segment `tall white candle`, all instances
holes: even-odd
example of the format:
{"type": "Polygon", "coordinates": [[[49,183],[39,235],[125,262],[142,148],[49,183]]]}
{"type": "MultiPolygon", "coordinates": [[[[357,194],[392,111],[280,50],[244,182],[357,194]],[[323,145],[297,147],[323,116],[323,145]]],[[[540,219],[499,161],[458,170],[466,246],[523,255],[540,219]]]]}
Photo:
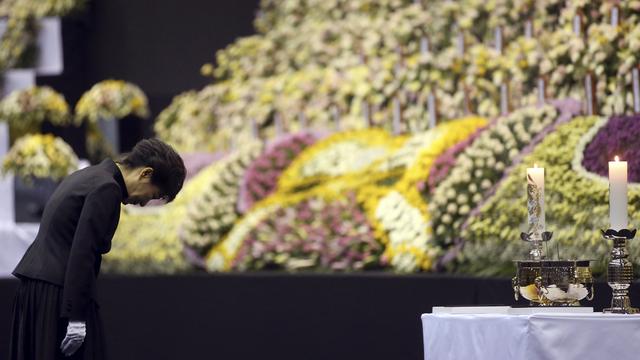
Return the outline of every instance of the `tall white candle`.
{"type": "Polygon", "coordinates": [[[580,15],[575,15],[573,21],[573,31],[575,35],[580,36],[582,32],[582,20],[580,15]]]}
{"type": "Polygon", "coordinates": [[[635,113],[640,113],[640,76],[639,69],[635,66],[632,70],[633,95],[634,103],[634,109],[635,113]]]}
{"type": "Polygon", "coordinates": [[[276,113],[274,117],[274,123],[276,136],[278,136],[278,137],[284,134],[284,126],[282,116],[278,113],[276,113]]]}
{"type": "Polygon", "coordinates": [[[430,46],[429,41],[427,37],[423,36],[420,40],[420,52],[421,54],[425,54],[429,53],[430,49],[430,46]]]}
{"type": "Polygon", "coordinates": [[[595,109],[594,110],[593,87],[593,80],[591,74],[587,74],[585,78],[585,85],[586,99],[587,115],[592,116],[590,115],[594,115],[595,109]]]}
{"type": "Polygon", "coordinates": [[[363,100],[362,103],[362,112],[365,125],[366,129],[367,128],[371,127],[371,121],[370,106],[367,100],[363,100]]]}
{"type": "Polygon", "coordinates": [[[544,192],[544,168],[540,168],[534,165],[534,168],[527,168],[527,196],[528,218],[529,232],[539,237],[545,230],[545,215],[544,192]]]}
{"type": "Polygon", "coordinates": [[[340,112],[337,106],[333,105],[331,108],[331,112],[334,123],[335,129],[337,131],[341,131],[340,114],[340,112]]]}
{"type": "Polygon", "coordinates": [[[503,48],[503,46],[502,27],[498,26],[495,30],[495,42],[494,47],[495,45],[495,50],[500,54],[502,54],[503,48]]]}
{"type": "Polygon", "coordinates": [[[392,134],[397,135],[401,133],[401,115],[402,111],[400,101],[396,96],[393,101],[393,106],[392,127],[392,134]]]}
{"type": "Polygon", "coordinates": [[[544,103],[545,101],[546,95],[545,97],[546,92],[545,87],[545,80],[542,78],[538,78],[538,88],[537,86],[538,94],[538,102],[540,103],[544,103]]]}
{"type": "Polygon", "coordinates": [[[615,27],[616,26],[618,26],[619,22],[619,10],[617,6],[611,9],[611,25],[615,27]]]}
{"type": "Polygon", "coordinates": [[[459,32],[457,36],[457,45],[458,55],[459,55],[463,56],[465,52],[465,43],[464,34],[461,32],[459,32]]]}
{"type": "Polygon", "coordinates": [[[501,115],[507,115],[509,112],[509,93],[508,84],[504,83],[503,82],[500,86],[500,103],[501,115]]]}
{"type": "Polygon", "coordinates": [[[300,127],[302,130],[306,130],[307,126],[308,126],[305,114],[303,113],[305,112],[300,112],[298,116],[299,123],[300,127]]]}
{"type": "Polygon", "coordinates": [[[532,38],[533,36],[533,23],[531,19],[528,19],[525,23],[525,37],[528,38],[532,38]]]}
{"type": "Polygon", "coordinates": [[[258,139],[259,137],[259,131],[257,123],[255,119],[256,118],[251,118],[251,124],[250,122],[251,128],[251,132],[252,136],[254,139],[258,139]]]}
{"type": "Polygon", "coordinates": [[[429,128],[435,128],[435,127],[437,123],[437,119],[436,98],[433,92],[431,92],[428,97],[428,102],[429,124],[429,128]]]}
{"type": "Polygon", "coordinates": [[[617,155],[615,161],[609,162],[609,185],[610,219],[610,225],[613,230],[619,230],[627,228],[628,224],[628,218],[627,207],[628,203],[627,196],[627,161],[620,161],[617,155]]]}

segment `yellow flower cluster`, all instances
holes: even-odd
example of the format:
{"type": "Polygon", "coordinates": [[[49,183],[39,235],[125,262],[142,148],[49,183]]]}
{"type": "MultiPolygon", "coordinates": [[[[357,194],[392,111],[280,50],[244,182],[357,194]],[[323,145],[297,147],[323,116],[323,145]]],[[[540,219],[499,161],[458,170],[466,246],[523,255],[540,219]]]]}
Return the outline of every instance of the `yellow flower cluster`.
{"type": "Polygon", "coordinates": [[[146,96],[138,86],[121,80],[106,80],[96,84],[88,91],[84,93],[76,105],[75,111],[77,123],[87,118],[91,123],[95,123],[100,119],[110,120],[123,118],[131,113],[143,118],[149,116],[148,102],[146,96]]]}
{"type": "Polygon", "coordinates": [[[178,151],[183,152],[212,151],[219,150],[219,136],[211,134],[216,134],[217,124],[213,115],[212,102],[203,100],[200,93],[193,91],[189,91],[174,98],[170,106],[164,109],[158,116],[154,124],[154,129],[156,134],[159,138],[173,146],[178,151]]]}
{"type": "Polygon", "coordinates": [[[69,111],[69,107],[63,96],[51,88],[45,86],[43,87],[33,86],[25,89],[14,91],[0,101],[0,119],[8,122],[13,130],[17,131],[17,134],[40,132],[40,125],[46,120],[55,125],[68,125],[70,122],[69,111]]]}
{"type": "Polygon", "coordinates": [[[78,168],[78,160],[71,147],[61,139],[50,134],[32,134],[19,138],[4,158],[2,166],[3,173],[12,173],[24,179],[28,182],[33,178],[51,178],[55,180],[60,180],[78,168]]]}
{"type": "Polygon", "coordinates": [[[8,17],[7,26],[0,42],[0,74],[10,68],[20,65],[29,66],[33,64],[23,64],[23,58],[28,49],[35,41],[38,27],[36,22],[40,19],[47,16],[64,16],[70,12],[80,7],[85,0],[42,0],[38,1],[28,0],[3,0],[0,4],[0,17],[8,17]]]}
{"type": "Polygon", "coordinates": [[[484,118],[475,117],[463,118],[465,119],[456,120],[441,124],[434,130],[438,133],[437,137],[433,142],[426,144],[419,152],[416,160],[408,169],[398,183],[394,185],[395,189],[406,197],[412,205],[418,207],[426,216],[427,212],[426,205],[419,192],[417,184],[421,181],[427,181],[431,167],[438,156],[457,143],[465,139],[472,134],[478,129],[487,125],[488,121],[484,118]]]}
{"type": "Polygon", "coordinates": [[[396,270],[406,272],[421,269],[428,270],[438,252],[435,245],[430,240],[429,216],[426,201],[422,197],[418,188],[418,182],[426,182],[433,162],[450,147],[465,139],[481,127],[487,125],[487,120],[483,118],[471,117],[442,124],[428,132],[433,135],[416,151],[417,155],[397,182],[390,187],[372,186],[365,187],[358,197],[363,201],[376,235],[381,236],[380,240],[387,245],[384,254],[396,270]]]}
{"type": "Polygon", "coordinates": [[[369,129],[336,133],[306,148],[290,165],[282,174],[279,180],[279,189],[283,191],[294,191],[319,184],[330,179],[357,174],[364,173],[373,165],[383,160],[396,149],[400,147],[406,139],[405,137],[393,137],[382,129],[369,129]]]}

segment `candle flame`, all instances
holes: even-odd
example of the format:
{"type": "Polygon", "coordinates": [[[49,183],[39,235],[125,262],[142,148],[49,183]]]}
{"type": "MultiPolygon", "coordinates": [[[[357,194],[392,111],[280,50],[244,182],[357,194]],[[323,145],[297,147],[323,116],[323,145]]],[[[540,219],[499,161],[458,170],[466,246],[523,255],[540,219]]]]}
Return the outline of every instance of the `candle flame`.
{"type": "Polygon", "coordinates": [[[616,160],[614,161],[619,162],[619,158],[616,154],[615,159],[616,160]]]}
{"type": "Polygon", "coordinates": [[[534,168],[538,168],[538,167],[537,163],[534,163],[534,168]]]}

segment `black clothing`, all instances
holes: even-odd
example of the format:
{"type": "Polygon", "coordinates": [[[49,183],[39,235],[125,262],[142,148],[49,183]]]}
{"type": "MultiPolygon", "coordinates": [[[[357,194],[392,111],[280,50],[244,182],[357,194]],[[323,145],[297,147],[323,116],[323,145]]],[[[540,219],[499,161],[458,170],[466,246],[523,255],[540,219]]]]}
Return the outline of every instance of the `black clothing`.
{"type": "Polygon", "coordinates": [[[96,296],[95,282],[99,272],[101,261],[101,255],[110,251],[111,241],[119,221],[121,201],[128,196],[124,179],[117,165],[108,158],[98,165],[79,170],[65,178],[48,201],[43,214],[38,234],[13,273],[16,277],[41,280],[63,287],[61,317],[82,321],[87,319],[90,303],[96,296]]]}
{"type": "Polygon", "coordinates": [[[59,316],[63,293],[61,287],[40,280],[22,279],[13,304],[13,319],[11,325],[10,351],[9,360],[105,360],[105,348],[102,322],[96,304],[91,301],[87,309],[86,328],[86,337],[81,347],[70,357],[64,356],[60,349],[61,344],[66,334],[67,320],[59,316]]]}

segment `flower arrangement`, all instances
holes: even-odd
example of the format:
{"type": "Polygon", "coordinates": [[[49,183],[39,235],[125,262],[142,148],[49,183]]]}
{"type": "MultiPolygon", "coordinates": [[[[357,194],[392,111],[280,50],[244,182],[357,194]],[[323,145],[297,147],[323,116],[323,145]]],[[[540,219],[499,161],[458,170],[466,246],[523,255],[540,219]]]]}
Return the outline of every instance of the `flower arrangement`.
{"type": "Polygon", "coordinates": [[[548,32],[553,31],[565,24],[560,21],[562,11],[567,3],[565,0],[545,0],[541,1],[535,1],[533,17],[534,36],[538,37],[548,32]]]}
{"type": "Polygon", "coordinates": [[[327,200],[321,197],[313,197],[302,201],[292,206],[278,209],[273,215],[259,223],[248,235],[238,252],[233,264],[234,268],[240,271],[276,268],[293,271],[298,270],[328,270],[337,271],[364,270],[371,267],[379,267],[383,246],[374,239],[371,229],[364,214],[357,204],[355,195],[352,191],[343,198],[327,200]]]}
{"type": "Polygon", "coordinates": [[[237,209],[238,195],[241,180],[245,173],[247,168],[259,155],[262,149],[262,144],[258,142],[250,143],[224,158],[216,163],[217,173],[210,178],[207,186],[199,198],[190,203],[187,210],[187,216],[180,227],[180,238],[184,244],[203,256],[212,246],[216,245],[231,228],[239,216],[237,209]]]}
{"type": "MultiPolygon", "coordinates": [[[[350,194],[357,192],[358,206],[363,206],[360,197],[361,189],[377,185],[398,174],[393,172],[368,173],[368,171],[351,173],[319,183],[311,187],[301,188],[294,192],[285,191],[281,188],[275,193],[271,194],[254,205],[249,212],[239,219],[225,238],[211,249],[206,258],[206,266],[211,271],[227,271],[232,268],[232,264],[239,250],[251,232],[263,221],[269,221],[277,210],[288,207],[294,207],[298,204],[313,198],[320,198],[327,202],[341,201],[350,194]]],[[[374,237],[378,240],[382,237],[374,237]]]]}
{"type": "Polygon", "coordinates": [[[37,2],[26,0],[9,0],[6,5],[0,6],[0,16],[9,16],[21,14],[38,17],[38,18],[50,16],[64,16],[75,10],[81,8],[84,4],[86,0],[53,0],[37,1],[37,2]]]}
{"type": "Polygon", "coordinates": [[[373,212],[374,226],[381,229],[375,233],[383,232],[382,241],[386,243],[385,255],[395,269],[399,271],[415,271],[421,269],[430,270],[436,252],[429,235],[429,217],[426,204],[420,194],[417,183],[428,180],[431,165],[436,158],[450,147],[471,134],[479,127],[486,125],[486,120],[481,118],[466,118],[445,123],[430,131],[434,134],[430,142],[423,143],[423,147],[419,149],[415,161],[410,163],[408,169],[391,188],[392,190],[378,197],[367,195],[377,203],[366,202],[368,208],[376,208],[373,212]]]}
{"type": "Polygon", "coordinates": [[[426,183],[418,183],[418,187],[421,191],[433,193],[438,185],[446,178],[455,164],[457,156],[466,148],[473,143],[485,128],[484,126],[478,129],[471,135],[448,149],[435,159],[429,171],[429,176],[426,183]]]}
{"type": "MultiPolygon", "coordinates": [[[[545,167],[545,183],[547,228],[555,233],[549,245],[551,249],[559,249],[561,258],[583,258],[602,259],[591,264],[595,274],[602,273],[606,267],[605,256],[609,251],[609,245],[601,239],[599,230],[608,227],[608,181],[596,181],[574,167],[577,163],[574,159],[583,137],[595,126],[603,127],[607,120],[593,117],[580,117],[558,127],[556,131],[547,136],[522,163],[509,176],[495,194],[483,207],[481,212],[470,221],[470,225],[463,234],[465,241],[464,249],[459,258],[462,262],[459,266],[461,271],[479,273],[484,275],[505,274],[512,271],[511,259],[516,258],[527,250],[519,239],[519,232],[526,222],[526,196],[523,180],[526,167],[535,161],[545,167]]],[[[640,197],[640,187],[630,185],[629,198],[629,211],[630,219],[638,218],[640,209],[636,205],[640,197]]],[[[638,256],[638,249],[633,248],[631,256],[638,256]]]]}
{"type": "Polygon", "coordinates": [[[522,149],[530,143],[536,134],[540,133],[548,126],[553,124],[557,117],[557,112],[555,108],[547,105],[540,108],[524,108],[498,120],[495,125],[482,132],[476,140],[459,155],[456,164],[452,169],[450,174],[436,189],[429,203],[428,210],[432,217],[432,227],[435,239],[439,244],[445,245],[452,244],[458,234],[458,230],[471,211],[483,198],[485,193],[497,182],[501,179],[505,170],[516,158],[522,149]]]}
{"type": "Polygon", "coordinates": [[[84,93],[76,105],[75,111],[77,120],[79,122],[86,119],[92,123],[96,123],[100,119],[119,119],[132,114],[145,118],[149,115],[148,102],[146,96],[138,86],[121,80],[105,80],[96,84],[88,91],[84,93]]]}
{"type": "Polygon", "coordinates": [[[390,171],[396,169],[400,169],[404,170],[414,164],[421,150],[426,147],[434,141],[440,136],[441,132],[438,128],[437,128],[413,134],[406,140],[402,146],[393,152],[387,157],[375,165],[376,171],[390,171]]]}
{"type": "Polygon", "coordinates": [[[616,155],[629,162],[629,167],[628,180],[631,182],[640,182],[640,162],[639,153],[640,149],[636,144],[637,140],[640,135],[640,127],[638,123],[639,116],[632,116],[630,117],[613,117],[606,122],[606,124],[595,133],[584,150],[582,164],[587,171],[595,173],[603,177],[608,177],[608,162],[612,160],[616,155]]]}
{"type": "Polygon", "coordinates": [[[8,17],[7,27],[0,40],[0,73],[14,67],[25,66],[30,66],[35,52],[34,43],[37,35],[38,27],[37,20],[43,17],[50,16],[64,16],[73,11],[79,8],[84,4],[84,0],[53,0],[41,1],[19,0],[7,0],[0,3],[0,17],[8,17]]]}
{"type": "Polygon", "coordinates": [[[385,131],[378,129],[365,130],[337,133],[317,142],[300,153],[282,174],[277,185],[284,191],[289,191],[312,186],[332,178],[360,172],[389,155],[392,151],[400,146],[404,139],[395,139],[385,131]]]}
{"type": "Polygon", "coordinates": [[[580,20],[581,24],[585,29],[592,25],[601,23],[606,20],[609,14],[609,10],[604,12],[599,10],[605,10],[605,7],[601,6],[607,1],[598,0],[594,1],[578,0],[567,2],[561,12],[559,19],[560,24],[568,27],[572,26],[575,16],[580,16],[580,20]]]}
{"type": "Polygon", "coordinates": [[[10,11],[15,5],[17,1],[18,0],[8,0],[1,3],[0,4],[0,16],[4,17],[8,17],[10,13],[10,11]]]}
{"type": "Polygon", "coordinates": [[[37,23],[26,16],[21,14],[20,16],[13,16],[8,19],[7,23],[7,27],[0,40],[0,73],[9,69],[29,62],[27,58],[29,54],[30,44],[34,43],[37,33],[37,23]]]}
{"type": "Polygon", "coordinates": [[[584,82],[586,77],[589,73],[593,78],[593,84],[600,112],[605,115],[630,113],[633,106],[633,100],[631,90],[631,74],[629,65],[635,61],[635,56],[631,55],[629,50],[636,41],[630,39],[627,34],[633,31],[630,23],[626,22],[619,26],[615,26],[605,23],[598,23],[592,24],[585,30],[585,36],[575,34],[572,28],[568,26],[563,27],[550,34],[549,38],[544,41],[544,48],[548,49],[540,66],[541,77],[548,79],[547,89],[551,96],[581,98],[585,97],[584,82]],[[627,67],[622,66],[627,63],[627,67]]]}
{"type": "Polygon", "coordinates": [[[17,140],[3,160],[2,167],[3,174],[12,173],[24,179],[29,182],[34,178],[50,178],[54,180],[60,180],[78,168],[78,161],[77,157],[69,145],[61,139],[50,134],[32,134],[21,137],[17,140]]]}
{"type": "Polygon", "coordinates": [[[380,199],[375,214],[375,218],[386,233],[386,246],[384,254],[385,258],[397,272],[413,272],[417,270],[430,270],[440,252],[439,248],[433,244],[429,235],[430,229],[428,220],[422,212],[397,191],[392,190],[380,199]]]}
{"type": "MultiPolygon", "coordinates": [[[[404,87],[416,95],[426,95],[439,84],[446,84],[448,88],[437,95],[445,119],[461,115],[463,95],[456,83],[463,72],[454,51],[445,51],[444,56],[448,61],[426,55],[418,55],[421,37],[429,31],[424,24],[430,24],[433,14],[422,10],[420,4],[396,3],[386,5],[366,3],[351,5],[336,4],[334,9],[316,12],[316,7],[324,7],[319,1],[313,6],[302,3],[289,20],[262,34],[241,40],[217,55],[217,67],[203,65],[203,73],[212,75],[221,82],[214,84],[233,96],[225,99],[216,106],[216,117],[230,119],[236,132],[248,126],[246,119],[252,118],[261,126],[272,126],[274,113],[289,114],[303,113],[310,124],[316,124],[328,129],[334,120],[327,109],[332,106],[341,110],[341,125],[348,129],[362,128],[364,123],[363,102],[371,104],[369,119],[375,125],[389,127],[392,109],[392,98],[402,95],[404,115],[411,129],[424,129],[424,104],[397,92],[404,87]],[[300,22],[298,27],[290,26],[292,19],[301,17],[309,20],[300,22]],[[345,17],[333,17],[334,11],[344,11],[345,17]],[[434,59],[422,61],[422,65],[417,66],[419,58],[434,59]],[[308,11],[318,16],[311,16],[303,11],[308,11]],[[457,71],[449,71],[452,65],[457,71]]],[[[263,5],[265,9],[260,18],[273,19],[274,14],[292,13],[280,5],[263,5]]],[[[435,50],[445,44],[436,36],[429,36],[435,50]]],[[[440,31],[454,22],[438,25],[440,31]]],[[[482,107],[489,115],[492,110],[487,105],[482,107]]],[[[287,123],[296,123],[288,118],[287,123]]]]}
{"type": "MultiPolygon", "coordinates": [[[[606,66],[605,72],[609,75],[607,82],[607,97],[603,99],[604,105],[603,114],[612,115],[616,114],[621,115],[625,114],[629,115],[635,113],[633,95],[633,80],[632,69],[638,67],[640,63],[640,56],[637,54],[640,49],[640,43],[637,38],[640,34],[640,24],[637,23],[640,18],[640,6],[636,5],[635,14],[625,17],[625,21],[620,24],[613,36],[616,42],[613,44],[606,44],[606,42],[599,41],[599,46],[595,49],[601,49],[596,56],[602,57],[601,53],[605,54],[610,58],[611,47],[615,45],[615,61],[607,62],[603,61],[599,63],[606,66]],[[617,72],[612,75],[612,70],[617,72]]],[[[625,2],[627,5],[631,2],[625,2]]]]}
{"type": "Polygon", "coordinates": [[[596,24],[589,27],[588,32],[588,40],[585,57],[583,59],[582,67],[589,73],[593,74],[597,80],[596,87],[598,99],[600,103],[600,113],[608,116],[614,114],[623,114],[632,109],[632,102],[626,102],[627,94],[631,95],[631,87],[625,88],[617,77],[620,66],[620,58],[619,51],[625,47],[623,29],[618,26],[613,26],[609,24],[596,24]]]}
{"type": "Polygon", "coordinates": [[[468,137],[479,128],[487,125],[487,120],[483,118],[474,117],[470,117],[443,123],[436,128],[437,136],[431,143],[425,143],[418,153],[415,162],[411,163],[407,170],[399,181],[394,186],[395,189],[404,195],[409,199],[414,200],[413,204],[422,210],[426,214],[426,207],[418,191],[419,187],[419,183],[424,182],[428,179],[430,175],[429,171],[436,158],[458,142],[468,137]]]}
{"type": "Polygon", "coordinates": [[[159,114],[154,124],[154,128],[155,132],[159,138],[173,146],[176,150],[185,153],[206,150],[220,150],[215,147],[219,142],[218,137],[212,135],[217,128],[217,123],[214,117],[209,101],[203,101],[200,93],[193,91],[189,91],[175,97],[170,105],[159,114]]]}
{"type": "Polygon", "coordinates": [[[55,125],[67,125],[70,123],[69,108],[63,96],[49,87],[41,87],[33,86],[25,89],[12,92],[0,101],[0,119],[7,121],[13,130],[20,134],[39,132],[41,124],[46,120],[55,125]]]}
{"type": "Polygon", "coordinates": [[[206,257],[205,265],[208,272],[219,272],[231,270],[233,262],[236,257],[239,250],[247,237],[257,225],[280,208],[279,204],[272,204],[268,205],[255,207],[247,214],[238,220],[226,237],[219,243],[210,250],[206,257]]]}
{"type": "Polygon", "coordinates": [[[283,170],[287,168],[296,156],[306,148],[314,143],[320,137],[312,132],[299,132],[301,133],[288,134],[268,145],[264,152],[249,165],[241,182],[239,192],[238,209],[241,213],[245,213],[252,208],[254,204],[276,191],[278,179],[283,170]]]}
{"type": "Polygon", "coordinates": [[[541,73],[540,65],[545,56],[542,43],[537,38],[529,38],[525,36],[521,36],[507,44],[504,53],[504,62],[503,67],[509,69],[508,74],[509,78],[508,81],[510,93],[510,100],[514,108],[519,106],[532,105],[537,101],[537,97],[534,91],[538,85],[537,83],[541,73]]]}
{"type": "MultiPolygon", "coordinates": [[[[275,114],[280,114],[291,131],[301,130],[296,119],[302,113],[311,127],[329,129],[335,120],[328,109],[338,108],[342,129],[362,129],[367,122],[389,129],[394,100],[400,99],[405,131],[425,130],[426,98],[430,94],[435,94],[442,119],[451,119],[472,113],[492,118],[499,113],[500,85],[509,83],[511,108],[534,103],[538,77],[546,80],[547,97],[584,97],[584,74],[594,71],[598,97],[603,113],[629,113],[633,104],[630,71],[622,71],[637,65],[638,6],[632,1],[611,2],[506,0],[487,2],[475,0],[426,2],[357,0],[350,3],[313,1],[290,0],[282,3],[264,1],[256,23],[260,34],[241,39],[217,54],[216,66],[205,64],[201,71],[215,80],[213,86],[221,96],[216,99],[213,117],[227,120],[232,133],[247,133],[252,119],[267,137],[274,137],[275,114]],[[573,16],[579,13],[585,15],[583,31],[586,37],[575,35],[571,27],[573,16]],[[617,28],[605,23],[613,5],[619,6],[622,22],[617,28]],[[500,57],[492,44],[498,27],[502,29],[504,49],[500,57]],[[531,19],[533,31],[530,38],[523,36],[526,21],[531,19]],[[462,33],[465,49],[463,54],[457,44],[457,33],[462,33]],[[429,42],[428,52],[424,48],[424,40],[429,42]]],[[[172,127],[189,129],[187,123],[175,122],[172,127]]]]}
{"type": "MultiPolygon", "coordinates": [[[[504,0],[484,2],[478,0],[421,2],[390,0],[321,1],[317,0],[264,0],[255,23],[259,34],[241,39],[217,54],[216,66],[205,64],[201,71],[215,82],[199,92],[179,97],[159,120],[157,132],[183,149],[216,148],[247,137],[254,123],[263,137],[270,138],[281,134],[275,131],[275,118],[280,118],[289,132],[304,130],[298,119],[303,115],[308,128],[325,130],[339,128],[348,132],[336,134],[305,148],[298,156],[285,157],[290,165],[264,175],[266,186],[255,190],[250,211],[241,219],[237,213],[227,216],[224,229],[216,227],[213,243],[206,243],[199,255],[208,251],[207,265],[211,271],[231,270],[236,262],[239,249],[278,256],[264,249],[257,234],[273,234],[281,224],[275,213],[296,217],[306,203],[319,198],[331,205],[351,191],[367,215],[373,237],[387,245],[383,259],[402,272],[429,268],[441,253],[440,248],[453,242],[466,222],[477,217],[476,211],[496,188],[502,188],[502,181],[541,137],[561,123],[553,111],[517,111],[464,142],[442,156],[444,145],[433,147],[440,156],[427,152],[418,156],[422,141],[431,144],[443,139],[437,130],[394,138],[380,130],[358,130],[371,125],[389,129],[395,100],[401,103],[404,131],[423,131],[426,127],[426,96],[435,94],[440,120],[449,121],[469,112],[491,117],[499,113],[499,85],[509,82],[512,105],[530,104],[536,99],[533,91],[539,77],[546,79],[548,97],[584,97],[584,76],[591,71],[596,77],[597,98],[604,113],[628,113],[632,110],[631,70],[639,64],[639,5],[627,0],[619,2],[622,21],[617,28],[607,24],[612,2],[504,0]],[[496,26],[502,27],[505,47],[500,57],[491,44],[496,26]],[[412,224],[406,232],[393,228],[391,214],[403,214],[412,224]],[[575,36],[570,25],[574,14],[583,13],[583,36],[575,36]],[[533,38],[523,37],[525,19],[533,19],[533,38]],[[461,30],[466,50],[463,55],[455,42],[461,30]],[[272,183],[281,170],[276,192],[272,183]],[[217,119],[225,119],[225,127],[218,127],[217,119]],[[430,50],[422,48],[427,38],[430,50]]],[[[247,255],[246,268],[269,266],[247,255]]],[[[582,169],[579,176],[593,180],[597,175],[582,169]]],[[[213,214],[216,224],[232,211],[213,214]]],[[[297,234],[285,245],[302,246],[297,234]]],[[[239,192],[241,210],[249,192],[239,192]]],[[[298,268],[285,260],[276,266],[298,268]]]]}

